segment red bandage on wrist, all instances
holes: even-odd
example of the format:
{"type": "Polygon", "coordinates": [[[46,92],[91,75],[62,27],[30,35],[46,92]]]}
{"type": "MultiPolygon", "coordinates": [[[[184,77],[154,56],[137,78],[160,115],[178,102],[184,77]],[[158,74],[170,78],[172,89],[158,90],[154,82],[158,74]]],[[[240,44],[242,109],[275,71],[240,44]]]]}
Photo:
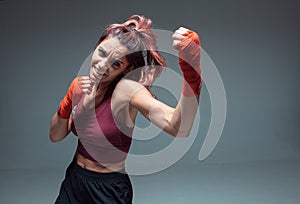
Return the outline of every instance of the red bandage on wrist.
{"type": "Polygon", "coordinates": [[[60,105],[57,112],[58,116],[64,119],[68,119],[70,117],[73,107],[78,104],[83,92],[82,92],[80,80],[82,78],[78,77],[72,81],[67,93],[63,99],[62,101],[61,99],[60,105]]]}
{"type": "Polygon", "coordinates": [[[201,77],[200,54],[200,40],[198,34],[190,30],[186,33],[182,35],[186,37],[186,38],[179,42],[177,45],[179,52],[179,64],[183,73],[184,79],[183,87],[182,88],[182,92],[184,96],[199,96],[200,94],[200,86],[202,81],[201,77]]]}

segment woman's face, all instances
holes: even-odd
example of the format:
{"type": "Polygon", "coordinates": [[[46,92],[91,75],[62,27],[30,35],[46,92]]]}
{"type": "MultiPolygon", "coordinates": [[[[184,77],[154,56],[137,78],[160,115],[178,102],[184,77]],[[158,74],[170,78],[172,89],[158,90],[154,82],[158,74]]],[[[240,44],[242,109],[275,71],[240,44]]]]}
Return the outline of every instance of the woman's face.
{"type": "Polygon", "coordinates": [[[106,83],[110,83],[115,79],[122,74],[124,74],[129,71],[128,62],[125,56],[128,50],[125,46],[120,43],[119,40],[113,37],[108,37],[100,43],[96,48],[92,56],[91,62],[90,75],[90,79],[95,82],[106,83]]]}

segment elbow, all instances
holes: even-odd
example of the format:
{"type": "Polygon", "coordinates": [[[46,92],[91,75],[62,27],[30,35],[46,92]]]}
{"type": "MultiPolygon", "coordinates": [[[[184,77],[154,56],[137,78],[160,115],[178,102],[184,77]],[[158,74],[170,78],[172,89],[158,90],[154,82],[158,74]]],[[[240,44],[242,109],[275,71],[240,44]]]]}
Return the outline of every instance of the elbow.
{"type": "Polygon", "coordinates": [[[192,129],[192,125],[189,121],[188,123],[184,122],[177,122],[175,123],[169,123],[169,134],[170,134],[175,137],[185,138],[189,137],[190,133],[192,129]]]}
{"type": "Polygon", "coordinates": [[[56,143],[60,141],[60,140],[57,139],[50,136],[50,140],[52,143],[56,143]]]}
{"type": "Polygon", "coordinates": [[[61,141],[63,138],[54,133],[55,132],[50,131],[49,136],[49,138],[52,143],[56,143],[61,141]]]}
{"type": "Polygon", "coordinates": [[[189,131],[178,131],[176,135],[174,136],[177,137],[181,138],[185,138],[189,137],[190,133],[189,131]]]}
{"type": "Polygon", "coordinates": [[[52,143],[56,143],[61,141],[67,136],[69,132],[68,131],[68,125],[69,119],[63,119],[58,116],[57,113],[55,113],[50,123],[49,136],[49,138],[52,143]]]}
{"type": "Polygon", "coordinates": [[[175,137],[185,138],[189,137],[190,133],[192,129],[192,124],[190,123],[179,123],[181,124],[173,125],[173,128],[172,128],[174,132],[172,135],[175,137]]]}
{"type": "Polygon", "coordinates": [[[174,137],[182,138],[186,138],[189,137],[190,133],[190,131],[186,130],[178,130],[177,128],[173,128],[172,131],[168,132],[174,137]]]}
{"type": "Polygon", "coordinates": [[[52,143],[56,143],[60,141],[58,138],[50,134],[49,136],[50,140],[52,143]]]}

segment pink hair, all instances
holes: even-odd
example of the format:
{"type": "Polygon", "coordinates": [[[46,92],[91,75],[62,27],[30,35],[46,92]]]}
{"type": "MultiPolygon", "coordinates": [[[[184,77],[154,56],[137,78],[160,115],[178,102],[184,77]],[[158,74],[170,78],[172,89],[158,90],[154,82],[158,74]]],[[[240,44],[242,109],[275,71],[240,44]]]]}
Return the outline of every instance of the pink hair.
{"type": "Polygon", "coordinates": [[[105,39],[109,36],[117,37],[122,44],[126,46],[129,52],[126,56],[130,66],[132,66],[135,74],[131,74],[131,78],[136,80],[146,86],[150,86],[154,81],[161,73],[165,68],[167,66],[165,60],[159,52],[158,53],[156,36],[151,29],[152,25],[152,21],[148,18],[144,16],[134,15],[121,24],[112,24],[107,27],[98,41],[96,47],[105,39]],[[139,70],[137,74],[137,69],[139,70]]]}

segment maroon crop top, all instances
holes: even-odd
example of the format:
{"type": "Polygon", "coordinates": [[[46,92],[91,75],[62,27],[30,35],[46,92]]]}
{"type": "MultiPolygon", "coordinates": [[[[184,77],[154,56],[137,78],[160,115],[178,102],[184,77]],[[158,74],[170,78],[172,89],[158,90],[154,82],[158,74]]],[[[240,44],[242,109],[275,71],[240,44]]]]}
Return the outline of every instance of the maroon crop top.
{"type": "Polygon", "coordinates": [[[111,108],[111,96],[97,107],[95,109],[89,110],[83,107],[83,96],[77,107],[73,116],[73,122],[71,126],[72,131],[78,138],[77,152],[84,156],[86,158],[99,163],[117,163],[125,160],[127,156],[131,144],[132,138],[133,127],[128,127],[120,122],[116,122],[113,116],[111,108]]]}

